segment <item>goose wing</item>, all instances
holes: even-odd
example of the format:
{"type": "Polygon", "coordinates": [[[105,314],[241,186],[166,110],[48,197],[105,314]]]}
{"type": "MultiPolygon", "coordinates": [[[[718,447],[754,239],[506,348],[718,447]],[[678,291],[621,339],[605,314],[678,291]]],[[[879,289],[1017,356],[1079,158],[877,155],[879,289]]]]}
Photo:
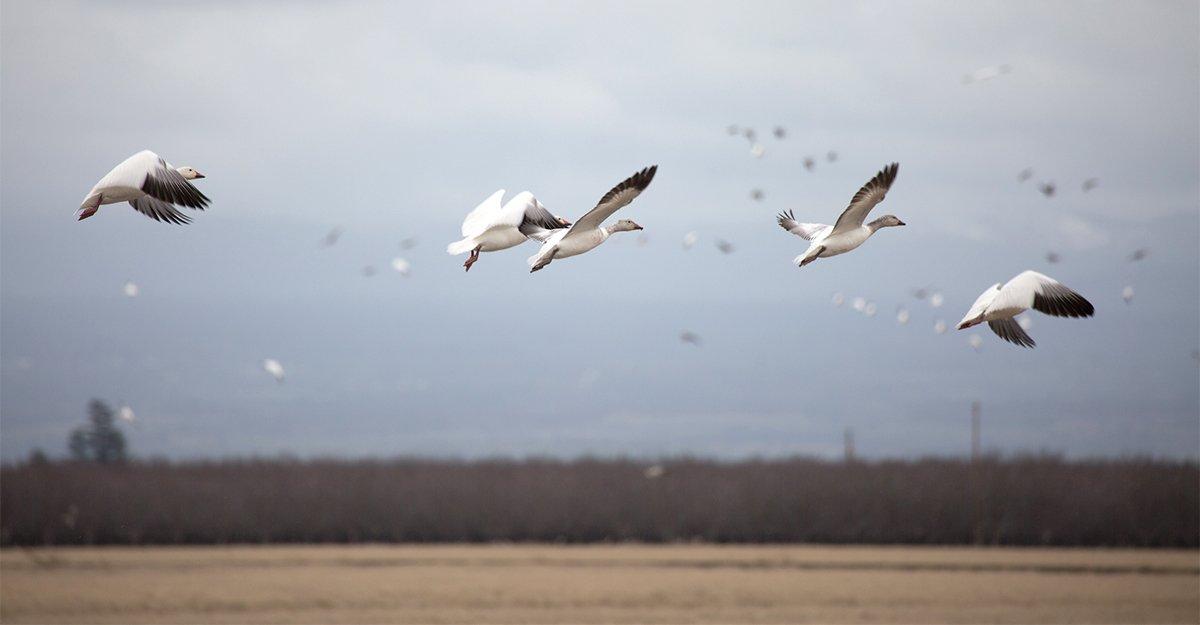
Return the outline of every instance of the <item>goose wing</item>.
{"type": "Polygon", "coordinates": [[[145,154],[154,158],[152,163],[147,159],[142,158],[138,161],[146,166],[144,179],[139,186],[144,193],[158,200],[185,207],[203,210],[208,204],[210,200],[161,157],[147,151],[134,156],[138,158],[145,154]]]}
{"type": "Polygon", "coordinates": [[[607,219],[618,210],[632,202],[640,193],[646,189],[656,174],[657,166],[655,165],[643,169],[616,185],[602,197],[596,206],[576,221],[567,234],[598,228],[607,219]]]}
{"type": "Polygon", "coordinates": [[[190,223],[190,219],[171,204],[150,196],[144,196],[128,202],[135,210],[157,221],[162,221],[179,224],[185,224],[190,223]]]}
{"type": "Polygon", "coordinates": [[[874,207],[885,199],[886,194],[895,180],[898,170],[898,163],[891,163],[880,171],[859,190],[853,197],[850,204],[839,217],[833,228],[831,234],[836,235],[862,226],[866,217],[874,207]]]}
{"type": "Polygon", "coordinates": [[[1013,318],[988,321],[989,328],[998,336],[1006,341],[1025,347],[1031,348],[1036,346],[1035,342],[1021,327],[1019,323],[1013,318]]]}
{"type": "Polygon", "coordinates": [[[466,216],[462,224],[461,232],[463,237],[476,237],[494,225],[502,210],[501,200],[506,189],[499,189],[481,203],[466,216]]]}
{"type": "Polygon", "coordinates": [[[803,239],[811,241],[830,228],[829,225],[824,224],[797,222],[794,217],[794,213],[791,210],[777,215],[777,223],[785,230],[803,239]]]}
{"type": "Polygon", "coordinates": [[[1012,279],[1001,288],[992,305],[992,309],[1032,308],[1048,315],[1064,317],[1091,317],[1094,313],[1094,306],[1082,296],[1049,276],[1030,270],[1022,273],[1012,279]]]}

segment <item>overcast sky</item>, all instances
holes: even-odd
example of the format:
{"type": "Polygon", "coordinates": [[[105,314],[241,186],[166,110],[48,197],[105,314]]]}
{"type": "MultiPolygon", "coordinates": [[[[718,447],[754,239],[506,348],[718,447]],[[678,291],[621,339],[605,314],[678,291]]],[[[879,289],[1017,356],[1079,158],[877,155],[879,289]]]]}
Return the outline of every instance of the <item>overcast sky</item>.
{"type": "Polygon", "coordinates": [[[0,458],[14,461],[36,446],[58,455],[92,397],[132,407],[139,418],[128,431],[133,453],[181,458],[280,453],[351,456],[634,455],[840,455],[843,429],[854,427],[860,453],[870,457],[963,454],[968,450],[970,403],[982,402],[984,446],[1006,452],[1049,450],[1079,456],[1142,454],[1189,458],[1200,456],[1200,255],[1200,21],[1196,3],[413,3],[6,3],[2,5],[0,184],[0,458]],[[531,191],[555,213],[577,218],[616,182],[650,163],[660,167],[652,186],[619,215],[645,226],[645,246],[631,233],[530,276],[525,261],[534,244],[483,256],[468,275],[445,250],[467,212],[498,188],[531,191]],[[200,170],[212,206],[187,227],[153,222],[122,203],[78,223],[73,213],[95,181],[141,148],[200,170]],[[981,291],[1026,269],[1045,271],[1086,296],[1098,310],[1095,319],[1067,320],[1033,314],[1033,351],[1004,343],[983,327],[937,335],[935,320],[956,323],[981,291]],[[898,180],[876,214],[894,213],[909,226],[883,231],[857,251],[798,269],[790,262],[807,244],[775,226],[774,213],[792,208],[801,221],[832,223],[858,187],[891,160],[901,164],[898,180]],[[754,127],[766,153],[756,160],[746,140],[725,133],[729,124],[754,127]],[[963,74],[1001,63],[1012,71],[986,83],[963,84],[963,74]],[[264,357],[281,361],[289,377],[279,385],[260,367],[264,357]],[[931,286],[946,298],[940,309],[910,295],[931,286]],[[859,295],[876,303],[874,319],[849,309],[859,295]],[[396,255],[412,262],[408,279],[387,267],[396,255]],[[327,250],[319,241],[336,226],[345,234],[327,250]],[[701,241],[687,252],[679,243],[693,229],[701,241]],[[703,337],[699,347],[678,340],[685,329],[703,337]],[[1058,184],[1053,199],[1037,193],[1043,180],[1058,184]],[[122,295],[127,279],[142,287],[136,299],[122,295]],[[912,311],[908,326],[895,322],[898,305],[912,311]],[[1138,247],[1151,250],[1141,263],[1126,259],[1138,247]],[[728,256],[714,248],[718,238],[736,246],[728,256]]]}

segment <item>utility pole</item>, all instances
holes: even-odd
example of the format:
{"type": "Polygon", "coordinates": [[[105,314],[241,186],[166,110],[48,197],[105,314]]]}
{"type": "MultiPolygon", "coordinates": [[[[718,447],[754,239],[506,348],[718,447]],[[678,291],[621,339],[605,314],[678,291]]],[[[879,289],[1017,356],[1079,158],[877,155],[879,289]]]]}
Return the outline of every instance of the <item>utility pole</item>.
{"type": "Polygon", "coordinates": [[[847,464],[855,462],[855,444],[853,427],[846,427],[844,433],[844,460],[847,464]]]}
{"type": "Polygon", "coordinates": [[[971,459],[972,463],[979,462],[981,455],[981,405],[979,401],[973,401],[971,407],[971,459]]]}

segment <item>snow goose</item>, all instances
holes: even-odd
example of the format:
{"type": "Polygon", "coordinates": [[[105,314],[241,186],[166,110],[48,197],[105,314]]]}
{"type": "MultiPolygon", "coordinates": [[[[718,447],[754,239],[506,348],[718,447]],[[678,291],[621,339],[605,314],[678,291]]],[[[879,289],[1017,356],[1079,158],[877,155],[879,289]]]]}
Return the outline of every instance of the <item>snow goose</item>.
{"type": "Polygon", "coordinates": [[[618,184],[602,197],[596,206],[568,228],[559,228],[549,231],[526,227],[523,231],[532,238],[542,240],[543,244],[538,253],[528,259],[532,272],[536,272],[555,260],[583,254],[597,247],[615,232],[642,230],[641,226],[625,218],[607,227],[600,225],[618,210],[631,202],[646,189],[656,174],[657,165],[645,168],[618,184]]]}
{"type": "Polygon", "coordinates": [[[551,214],[528,191],[520,193],[502,205],[501,200],[506,190],[499,189],[467,215],[463,222],[461,230],[463,238],[447,245],[447,252],[452,255],[471,253],[464,266],[467,272],[478,259],[481,252],[491,252],[510,248],[526,241],[528,237],[519,230],[523,223],[531,223],[543,229],[563,228],[572,224],[551,214]]]}
{"type": "Polygon", "coordinates": [[[188,181],[206,177],[191,167],[174,167],[152,151],[143,150],[123,161],[102,178],[88,193],[78,211],[78,219],[83,220],[95,214],[101,205],[127,202],[139,212],[157,221],[185,224],[192,221],[174,205],[203,210],[211,201],[188,181]]]}
{"type": "Polygon", "coordinates": [[[843,212],[834,225],[796,222],[793,212],[782,213],[777,216],[777,222],[785,230],[811,242],[807,251],[795,258],[793,262],[802,267],[815,260],[845,253],[854,250],[881,228],[895,226],[905,226],[904,222],[892,215],[886,215],[867,224],[863,223],[870,211],[884,199],[898,172],[898,163],[892,163],[881,170],[854,195],[850,204],[843,212]]]}
{"type": "Polygon", "coordinates": [[[995,284],[982,293],[956,328],[960,330],[974,326],[986,321],[993,332],[1002,339],[1024,347],[1032,347],[1036,345],[1014,317],[1031,308],[1049,315],[1067,317],[1091,317],[1094,313],[1094,306],[1080,295],[1052,278],[1038,272],[1026,270],[1003,285],[995,284]]]}

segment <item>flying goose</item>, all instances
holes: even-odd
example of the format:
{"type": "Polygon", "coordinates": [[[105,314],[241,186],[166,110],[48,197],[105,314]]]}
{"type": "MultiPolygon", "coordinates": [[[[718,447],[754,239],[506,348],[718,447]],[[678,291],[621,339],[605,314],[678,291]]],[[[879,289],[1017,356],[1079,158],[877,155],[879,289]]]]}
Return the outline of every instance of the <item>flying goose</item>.
{"type": "Polygon", "coordinates": [[[1052,278],[1028,269],[1002,285],[998,283],[985,290],[979,297],[957,327],[960,331],[986,321],[992,331],[1002,339],[1024,347],[1032,347],[1036,345],[1014,317],[1031,308],[1050,315],[1065,317],[1091,317],[1094,313],[1094,306],[1080,295],[1052,278]]]}
{"type": "Polygon", "coordinates": [[[203,210],[211,201],[188,181],[206,177],[191,167],[174,167],[152,151],[144,150],[130,157],[115,167],[94,186],[85,198],[78,211],[78,220],[83,220],[95,214],[101,205],[128,201],[133,208],[154,220],[182,224],[190,223],[190,219],[178,210],[177,205],[203,210]]]}
{"type": "Polygon", "coordinates": [[[892,226],[905,226],[904,222],[892,215],[886,215],[865,225],[863,223],[869,212],[884,199],[898,172],[898,163],[892,163],[881,170],[854,195],[850,204],[844,211],[833,226],[822,224],[796,222],[793,212],[781,213],[777,216],[777,223],[787,231],[811,242],[807,251],[795,258],[793,262],[802,267],[815,260],[845,253],[857,248],[879,229],[892,226]]]}
{"type": "Polygon", "coordinates": [[[544,229],[562,228],[572,224],[562,219],[554,216],[527,191],[520,193],[502,205],[501,200],[506,190],[500,189],[486,199],[465,217],[461,230],[463,239],[447,245],[447,252],[452,255],[471,253],[463,266],[467,272],[478,259],[481,252],[491,252],[510,248],[526,241],[527,237],[519,228],[526,222],[544,229]]]}
{"type": "Polygon", "coordinates": [[[606,219],[631,202],[646,189],[656,174],[657,165],[643,169],[615,186],[601,198],[597,205],[568,228],[561,227],[551,230],[537,228],[535,224],[525,224],[522,230],[526,235],[544,241],[538,253],[528,259],[532,272],[536,272],[555,260],[585,253],[600,245],[613,233],[626,231],[643,230],[641,226],[630,220],[623,219],[607,227],[601,225],[606,219]]]}

